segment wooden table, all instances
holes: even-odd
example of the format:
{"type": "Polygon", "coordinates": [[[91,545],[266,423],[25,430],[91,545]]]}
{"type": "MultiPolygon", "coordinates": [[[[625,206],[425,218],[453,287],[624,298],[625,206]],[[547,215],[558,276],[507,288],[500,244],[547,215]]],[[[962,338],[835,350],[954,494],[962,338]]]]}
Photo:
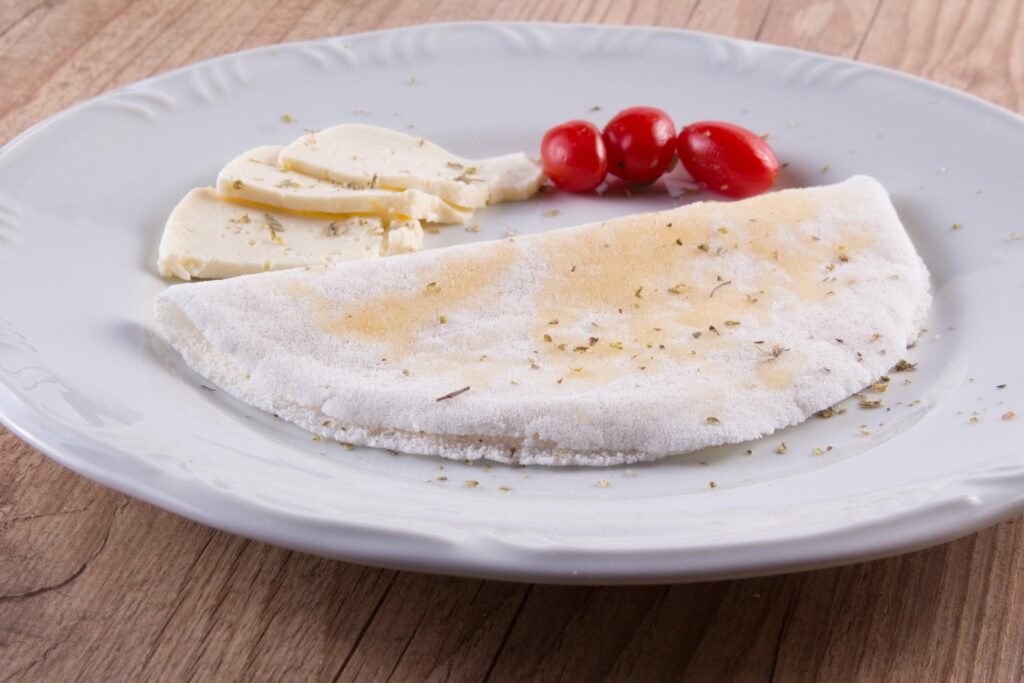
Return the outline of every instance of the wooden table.
{"type": "MultiPolygon", "coordinates": [[[[354,566],[291,552],[212,530],[91,483],[54,464],[0,428],[0,680],[165,679],[246,680],[633,680],[1021,680],[1024,676],[1024,519],[1018,518],[957,542],[885,561],[794,575],[693,585],[622,588],[571,588],[446,578],[354,566]]],[[[77,101],[170,68],[252,46],[401,25],[457,19],[526,19],[682,26],[815,50],[890,66],[950,84],[1020,112],[1024,110],[1024,1],[853,0],[807,3],[785,0],[678,0],[674,2],[441,0],[432,4],[408,1],[248,0],[4,0],[0,7],[0,139],[5,141],[34,122],[77,101]]]]}

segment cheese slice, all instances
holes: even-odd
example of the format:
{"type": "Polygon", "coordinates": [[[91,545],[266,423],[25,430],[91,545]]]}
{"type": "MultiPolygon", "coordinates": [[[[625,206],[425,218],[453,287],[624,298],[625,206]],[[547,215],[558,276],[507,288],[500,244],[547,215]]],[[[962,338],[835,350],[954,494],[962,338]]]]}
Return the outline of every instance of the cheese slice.
{"type": "Polygon", "coordinates": [[[500,202],[530,198],[538,191],[544,178],[540,164],[522,153],[475,160],[457,156],[426,140],[383,128],[360,124],[344,124],[310,133],[287,146],[280,152],[280,166],[312,176],[365,188],[419,189],[462,207],[477,208],[500,202]]]}
{"type": "Polygon", "coordinates": [[[377,216],[343,216],[310,213],[300,214],[239,203],[221,198],[213,188],[199,188],[189,192],[173,210],[166,224],[159,248],[158,268],[161,275],[188,280],[195,278],[216,279],[266,271],[333,263],[415,251],[422,247],[423,231],[415,219],[390,221],[377,216]]]}
{"type": "Polygon", "coordinates": [[[351,185],[325,180],[281,168],[278,163],[282,146],[262,146],[248,151],[229,162],[219,173],[216,190],[222,195],[295,210],[345,214],[358,213],[395,214],[429,222],[466,224],[473,212],[453,205],[436,196],[414,189],[399,191],[384,189],[355,188],[351,185]]]}

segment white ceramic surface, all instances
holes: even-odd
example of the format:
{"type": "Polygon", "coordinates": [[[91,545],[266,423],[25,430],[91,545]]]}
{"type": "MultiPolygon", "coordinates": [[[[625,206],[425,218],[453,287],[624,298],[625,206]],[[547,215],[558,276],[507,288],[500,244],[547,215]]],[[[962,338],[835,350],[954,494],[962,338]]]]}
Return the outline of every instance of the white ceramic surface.
{"type": "MultiPolygon", "coordinates": [[[[27,131],[0,151],[0,418],[16,433],[61,463],[95,480],[207,524],[282,545],[360,562],[457,574],[566,582],[646,582],[751,575],[838,564],[911,550],[965,534],[1024,510],[1024,238],[1019,161],[1024,144],[1024,119],[970,96],[895,72],[787,49],[677,30],[539,24],[477,23],[424,26],[257,49],[190,66],[84,102],[27,131]],[[240,151],[261,144],[284,144],[308,129],[356,120],[413,131],[468,157],[535,149],[548,126],[573,117],[603,122],[620,108],[640,103],[664,107],[680,122],[719,117],[765,132],[783,162],[782,187],[820,184],[867,172],[883,181],[934,277],[935,301],[927,332],[909,356],[919,370],[894,376],[884,409],[865,410],[848,400],[846,414],[810,422],[762,440],[628,468],[560,470],[471,465],[316,442],[306,433],[209,390],[151,330],[151,301],[167,283],[155,274],[154,261],[163,220],[185,190],[212,182],[220,166],[240,151]],[[785,440],[788,454],[773,452],[785,440]]],[[[428,238],[429,247],[548,229],[690,201],[679,175],[664,189],[601,197],[552,195],[479,213],[480,233],[451,228],[428,238]]]]}

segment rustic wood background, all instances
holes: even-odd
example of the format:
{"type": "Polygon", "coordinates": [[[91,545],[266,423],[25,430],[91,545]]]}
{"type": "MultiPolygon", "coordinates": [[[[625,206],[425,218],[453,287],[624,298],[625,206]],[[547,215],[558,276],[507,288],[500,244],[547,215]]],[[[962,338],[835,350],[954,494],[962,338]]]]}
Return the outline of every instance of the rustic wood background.
{"type": "MultiPolygon", "coordinates": [[[[797,680],[1024,680],[1024,518],[940,547],[884,561],[787,576],[692,585],[625,588],[567,588],[436,577],[354,566],[291,552],[212,530],[88,482],[49,461],[0,427],[0,680],[492,680],[797,680]]],[[[333,1],[323,0],[1,0],[0,5],[0,141],[78,100],[180,65],[252,46],[393,26],[457,19],[519,19],[647,24],[686,27],[805,48],[905,70],[961,88],[1017,111],[1024,111],[1024,0],[858,0],[806,2],[791,0],[545,0],[333,1]]]]}

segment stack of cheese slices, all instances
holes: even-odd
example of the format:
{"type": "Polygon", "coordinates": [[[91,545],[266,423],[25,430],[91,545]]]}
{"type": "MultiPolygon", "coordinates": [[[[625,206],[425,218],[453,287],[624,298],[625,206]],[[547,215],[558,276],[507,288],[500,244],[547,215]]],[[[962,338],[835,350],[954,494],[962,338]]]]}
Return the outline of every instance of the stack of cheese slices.
{"type": "Polygon", "coordinates": [[[229,162],[219,173],[216,188],[194,188],[179,202],[168,219],[159,248],[158,266],[161,275],[188,280],[195,278],[210,279],[418,251],[423,244],[423,223],[467,223],[476,209],[498,202],[531,198],[545,179],[540,164],[521,153],[476,160],[459,157],[424,139],[369,125],[344,124],[310,133],[286,146],[262,146],[245,152],[229,162]]]}

